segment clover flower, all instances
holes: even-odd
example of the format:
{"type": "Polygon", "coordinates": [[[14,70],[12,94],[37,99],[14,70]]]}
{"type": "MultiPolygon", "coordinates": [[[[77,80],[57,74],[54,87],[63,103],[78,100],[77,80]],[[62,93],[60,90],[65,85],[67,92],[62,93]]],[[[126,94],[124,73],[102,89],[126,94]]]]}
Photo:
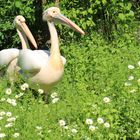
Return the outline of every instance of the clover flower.
{"type": "Polygon", "coordinates": [[[59,120],[59,124],[61,127],[66,125],[66,122],[63,120],[59,120]]]}
{"type": "Polygon", "coordinates": [[[6,115],[7,117],[11,117],[12,115],[12,113],[11,112],[7,112],[6,115]]]}
{"type": "Polygon", "coordinates": [[[14,124],[13,123],[9,123],[4,126],[7,128],[12,127],[14,124]]]}
{"type": "Polygon", "coordinates": [[[71,132],[74,134],[76,134],[78,132],[77,129],[73,128],[72,130],[71,128],[71,132]]]}
{"type": "Polygon", "coordinates": [[[133,83],[127,82],[125,82],[125,86],[131,86],[132,84],[133,83]]]}
{"type": "Polygon", "coordinates": [[[128,69],[132,69],[131,70],[135,68],[133,65],[128,65],[128,69]]]}
{"type": "Polygon", "coordinates": [[[14,133],[13,136],[14,137],[16,138],[19,137],[20,134],[18,133],[14,133]]]}
{"type": "Polygon", "coordinates": [[[12,90],[9,88],[7,88],[5,92],[8,96],[9,95],[12,93],[12,90]]]}
{"type": "Polygon", "coordinates": [[[59,101],[59,98],[54,98],[52,101],[53,104],[59,101]]]}
{"type": "Polygon", "coordinates": [[[40,126],[36,126],[37,131],[38,130],[42,130],[42,127],[40,126]]]}
{"type": "Polygon", "coordinates": [[[0,116],[0,120],[4,119],[2,118],[4,117],[0,116]]]}
{"type": "Polygon", "coordinates": [[[6,135],[5,133],[0,133],[0,138],[4,138],[6,135]]]}
{"type": "Polygon", "coordinates": [[[104,97],[103,100],[105,103],[109,103],[110,102],[110,98],[108,97],[104,97]]]}
{"type": "Polygon", "coordinates": [[[67,126],[62,127],[67,130],[69,127],[67,126]]]}
{"type": "Polygon", "coordinates": [[[51,95],[51,99],[52,97],[53,99],[57,97],[59,95],[55,92],[54,91],[51,95]]]}
{"type": "Polygon", "coordinates": [[[135,89],[133,89],[128,92],[132,93],[136,93],[137,90],[135,89]]]}
{"type": "Polygon", "coordinates": [[[90,132],[91,130],[92,132],[96,130],[96,127],[92,125],[90,125],[89,128],[90,132]]]}
{"type": "Polygon", "coordinates": [[[44,92],[44,90],[42,89],[38,89],[38,93],[41,94],[45,93],[44,92]]]}
{"type": "Polygon", "coordinates": [[[100,124],[104,123],[104,122],[103,118],[97,118],[97,122],[100,124]]]}
{"type": "Polygon", "coordinates": [[[133,77],[132,75],[128,77],[128,79],[129,81],[134,80],[134,75],[133,77]]]}
{"type": "Polygon", "coordinates": [[[22,84],[20,87],[22,91],[23,89],[23,91],[27,89],[28,87],[29,89],[29,85],[26,83],[22,84]]]}
{"type": "Polygon", "coordinates": [[[15,98],[19,98],[25,94],[21,92],[19,93],[21,94],[15,95],[15,98]]]}
{"type": "Polygon", "coordinates": [[[107,122],[103,124],[105,125],[104,126],[107,128],[111,127],[109,126],[111,125],[107,122]]]}
{"type": "Polygon", "coordinates": [[[7,122],[11,122],[16,120],[16,118],[15,117],[11,117],[7,119],[7,122]]]}
{"type": "Polygon", "coordinates": [[[6,114],[4,111],[1,111],[0,114],[0,116],[2,116],[6,114]]]}
{"type": "Polygon", "coordinates": [[[93,124],[93,120],[88,118],[87,120],[86,118],[86,124],[90,125],[93,124]]]}
{"type": "Polygon", "coordinates": [[[0,102],[1,100],[2,102],[6,100],[5,98],[1,98],[0,102]]]}
{"type": "Polygon", "coordinates": [[[138,66],[140,66],[140,61],[138,61],[138,66]]]}
{"type": "Polygon", "coordinates": [[[17,104],[15,99],[12,99],[8,98],[7,101],[8,103],[14,106],[18,105],[17,104]]]}

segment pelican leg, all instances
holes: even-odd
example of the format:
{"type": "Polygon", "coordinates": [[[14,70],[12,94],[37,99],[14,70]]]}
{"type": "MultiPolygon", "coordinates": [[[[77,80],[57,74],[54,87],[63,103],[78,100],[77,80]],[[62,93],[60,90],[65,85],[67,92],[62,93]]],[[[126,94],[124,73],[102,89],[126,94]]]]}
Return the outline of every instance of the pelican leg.
{"type": "Polygon", "coordinates": [[[45,93],[45,101],[48,105],[49,102],[48,97],[48,93],[45,93]]]}

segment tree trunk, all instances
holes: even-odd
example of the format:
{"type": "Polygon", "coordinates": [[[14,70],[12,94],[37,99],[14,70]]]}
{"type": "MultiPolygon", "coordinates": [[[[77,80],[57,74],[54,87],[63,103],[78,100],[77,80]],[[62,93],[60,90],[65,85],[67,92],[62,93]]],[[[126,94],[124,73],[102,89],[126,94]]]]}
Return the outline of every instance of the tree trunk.
{"type": "Polygon", "coordinates": [[[45,1],[43,0],[34,0],[35,12],[35,20],[34,29],[35,33],[34,34],[36,41],[38,45],[38,47],[39,49],[46,48],[46,44],[47,40],[51,39],[50,38],[50,35],[47,23],[42,20],[43,7],[43,3],[45,3],[45,1]]]}

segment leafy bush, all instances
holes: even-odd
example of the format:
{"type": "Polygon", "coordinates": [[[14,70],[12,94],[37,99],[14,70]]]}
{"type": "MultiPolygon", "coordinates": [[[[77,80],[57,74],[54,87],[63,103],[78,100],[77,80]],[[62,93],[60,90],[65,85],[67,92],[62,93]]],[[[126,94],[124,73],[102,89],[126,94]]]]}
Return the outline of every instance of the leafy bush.
{"type": "Polygon", "coordinates": [[[23,88],[23,82],[19,80],[17,84],[11,85],[4,78],[0,80],[0,101],[1,105],[0,110],[0,115],[3,110],[6,114],[0,117],[0,134],[5,133],[5,139],[13,139],[15,133],[19,133],[19,139],[62,139],[106,139],[104,140],[113,139],[138,139],[140,135],[139,106],[139,77],[140,73],[139,50],[139,44],[131,34],[128,42],[125,36],[117,39],[117,40],[110,44],[103,39],[99,34],[92,34],[91,36],[83,37],[81,41],[76,41],[61,43],[61,50],[67,60],[64,76],[61,82],[51,91],[49,99],[49,104],[45,104],[41,97],[43,96],[38,93],[38,86],[36,87],[36,91],[30,89],[30,83],[28,88],[23,88]],[[13,116],[15,118],[10,127],[8,120],[13,116]],[[7,95],[7,89],[11,88],[12,93],[7,95]],[[11,117],[7,116],[7,112],[11,112],[12,116],[11,117]],[[33,94],[38,95],[40,96],[33,96],[33,94]],[[11,103],[11,99],[13,99],[11,103]]]}
{"type": "MultiPolygon", "coordinates": [[[[135,21],[135,14],[138,19],[139,8],[137,3],[135,2],[131,2],[127,0],[123,1],[115,0],[108,1],[104,0],[94,0],[96,1],[90,0],[89,1],[83,0],[80,4],[78,0],[76,0],[72,1],[68,0],[65,1],[60,1],[60,7],[63,13],[67,16],[74,21],[88,33],[90,32],[97,31],[104,35],[107,39],[113,39],[117,30],[117,33],[124,32],[129,29],[131,24],[135,21]]],[[[42,13],[44,6],[44,10],[50,6],[54,6],[54,0],[53,2],[49,0],[47,2],[37,1],[17,0],[15,1],[2,1],[0,4],[0,47],[1,49],[5,48],[9,48],[17,46],[19,46],[20,42],[18,37],[17,36],[16,31],[13,25],[13,21],[16,15],[20,14],[24,16],[25,17],[27,22],[37,41],[39,48],[43,46],[45,46],[46,41],[49,39],[49,34],[47,26],[41,19],[41,16],[38,15],[42,13]]],[[[63,31],[61,31],[62,27],[60,25],[59,27],[60,33],[63,38],[65,37],[66,41],[71,39],[66,35],[68,31],[69,30],[64,27],[63,31]]],[[[73,36],[73,34],[70,30],[69,35],[73,36]]]]}

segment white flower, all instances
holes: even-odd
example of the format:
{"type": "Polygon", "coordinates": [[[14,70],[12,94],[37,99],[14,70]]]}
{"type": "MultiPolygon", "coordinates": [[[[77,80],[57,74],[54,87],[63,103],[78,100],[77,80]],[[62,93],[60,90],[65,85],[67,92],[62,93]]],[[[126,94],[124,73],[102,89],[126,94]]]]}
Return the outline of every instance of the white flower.
{"type": "Polygon", "coordinates": [[[92,125],[90,125],[89,128],[90,132],[91,130],[92,132],[96,130],[96,127],[92,125]]]}
{"type": "Polygon", "coordinates": [[[2,138],[6,136],[6,134],[4,133],[0,133],[0,138],[2,138]]]}
{"type": "Polygon", "coordinates": [[[15,117],[11,117],[6,120],[9,122],[11,122],[16,120],[16,118],[15,117]]]}
{"type": "Polygon", "coordinates": [[[134,79],[134,75],[133,77],[132,75],[128,77],[128,81],[129,79],[130,81],[134,79]]]}
{"type": "Polygon", "coordinates": [[[14,124],[13,123],[9,123],[4,126],[7,128],[12,127],[14,124]]]}
{"type": "Polygon", "coordinates": [[[38,93],[41,94],[45,93],[44,92],[44,90],[42,89],[38,89],[38,93]]]}
{"type": "Polygon", "coordinates": [[[29,85],[26,83],[22,84],[20,87],[22,91],[23,89],[23,91],[27,89],[28,87],[29,89],[29,85]]]}
{"type": "Polygon", "coordinates": [[[130,93],[135,93],[136,91],[136,89],[132,89],[131,91],[130,89],[130,93]]]}
{"type": "Polygon", "coordinates": [[[90,125],[93,124],[93,120],[91,119],[86,119],[86,124],[90,125]]]}
{"type": "Polygon", "coordinates": [[[4,111],[1,111],[0,114],[0,116],[2,116],[6,114],[4,111]]]}
{"type": "Polygon", "coordinates": [[[105,123],[104,122],[103,118],[98,118],[97,121],[99,124],[105,123]]]}
{"type": "Polygon", "coordinates": [[[110,102],[110,98],[108,97],[104,97],[103,100],[105,103],[109,103],[110,102]]]}
{"type": "Polygon", "coordinates": [[[19,95],[15,95],[15,98],[19,98],[19,95]]]}
{"type": "Polygon", "coordinates": [[[25,94],[21,92],[19,93],[21,94],[15,95],[15,98],[19,98],[25,94]]]}
{"type": "Polygon", "coordinates": [[[52,103],[55,103],[59,101],[59,98],[54,98],[52,101],[52,103]]]}
{"type": "Polygon", "coordinates": [[[109,126],[111,125],[107,122],[103,124],[105,125],[104,126],[107,128],[111,127],[109,126]]]}
{"type": "Polygon", "coordinates": [[[63,120],[59,120],[59,125],[61,126],[65,126],[66,124],[67,123],[63,120]]]}
{"type": "Polygon", "coordinates": [[[27,89],[22,85],[20,86],[21,90],[25,91],[27,89]]]}
{"type": "Polygon", "coordinates": [[[140,66],[140,61],[138,61],[138,65],[140,66]]]}
{"type": "Polygon", "coordinates": [[[6,100],[5,98],[1,98],[1,100],[2,102],[6,100]]]}
{"type": "Polygon", "coordinates": [[[11,105],[16,106],[18,104],[16,102],[12,102],[11,105]]]}
{"type": "Polygon", "coordinates": [[[71,128],[71,132],[75,134],[78,132],[74,127],[72,130],[71,128]]]}
{"type": "Polygon", "coordinates": [[[0,116],[0,120],[4,119],[2,118],[4,117],[0,116]]]}
{"type": "Polygon", "coordinates": [[[8,98],[7,101],[8,103],[14,106],[18,105],[17,104],[15,99],[12,99],[8,98]]]}
{"type": "Polygon", "coordinates": [[[42,130],[42,127],[40,126],[36,126],[37,131],[38,130],[42,130]]]}
{"type": "Polygon", "coordinates": [[[17,137],[21,134],[18,133],[14,133],[13,136],[14,137],[16,138],[17,137]]]}
{"type": "Polygon", "coordinates": [[[64,126],[63,128],[67,130],[68,128],[68,126],[64,126]]]}
{"type": "Polygon", "coordinates": [[[59,95],[55,92],[51,94],[51,98],[55,98],[59,95]]]}
{"type": "Polygon", "coordinates": [[[132,65],[128,65],[128,69],[133,69],[136,68],[132,65]]]}
{"type": "Polygon", "coordinates": [[[127,82],[125,82],[125,86],[131,86],[132,84],[133,83],[127,82]]]}
{"type": "Polygon", "coordinates": [[[6,89],[6,94],[9,95],[12,93],[12,90],[9,88],[6,89]]]}
{"type": "Polygon", "coordinates": [[[6,115],[7,117],[11,117],[12,115],[12,113],[11,112],[7,112],[6,115]]]}
{"type": "Polygon", "coordinates": [[[23,84],[25,88],[29,88],[29,85],[26,83],[23,84]]]}

